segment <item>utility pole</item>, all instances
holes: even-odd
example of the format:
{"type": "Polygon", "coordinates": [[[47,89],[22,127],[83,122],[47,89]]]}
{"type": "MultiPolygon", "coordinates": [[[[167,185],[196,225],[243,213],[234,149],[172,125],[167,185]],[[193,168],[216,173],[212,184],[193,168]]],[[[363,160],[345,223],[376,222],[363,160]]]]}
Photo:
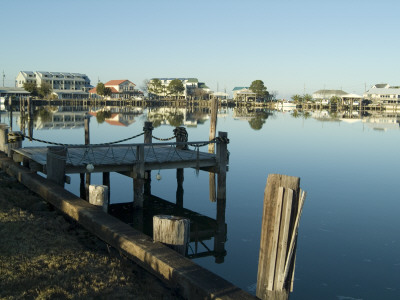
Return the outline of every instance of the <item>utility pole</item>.
{"type": "Polygon", "coordinates": [[[3,87],[5,87],[5,82],[4,84],[5,80],[5,74],[3,69],[2,79],[3,77],[3,87]]]}

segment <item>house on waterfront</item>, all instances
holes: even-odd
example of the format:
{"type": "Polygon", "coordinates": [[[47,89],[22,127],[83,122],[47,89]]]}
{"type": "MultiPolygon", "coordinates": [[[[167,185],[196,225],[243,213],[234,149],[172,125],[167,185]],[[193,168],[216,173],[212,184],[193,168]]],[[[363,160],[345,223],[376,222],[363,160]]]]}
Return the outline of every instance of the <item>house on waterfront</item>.
{"type": "MultiPolygon", "coordinates": [[[[136,85],[132,82],[126,79],[122,80],[111,80],[105,83],[104,86],[111,89],[111,94],[110,98],[113,99],[131,99],[135,98],[138,99],[142,99],[143,95],[144,94],[140,91],[135,89],[136,85]]],[[[89,92],[91,97],[98,97],[96,88],[92,88],[89,92]]]]}
{"type": "Polygon", "coordinates": [[[88,89],[93,87],[90,84],[90,80],[85,74],[77,73],[54,72],[34,71],[20,71],[16,78],[15,86],[19,88],[23,88],[25,83],[35,83],[39,87],[44,83],[49,83],[52,89],[52,94],[56,96],[59,99],[84,99],[88,98],[88,89]]]}
{"type": "Polygon", "coordinates": [[[372,101],[376,104],[380,104],[386,106],[396,106],[400,104],[400,86],[391,86],[388,84],[385,83],[381,84],[377,84],[373,86],[367,91],[363,94],[364,98],[372,101]]]}
{"type": "Polygon", "coordinates": [[[348,93],[342,90],[330,90],[322,89],[324,90],[319,90],[313,93],[312,95],[312,99],[317,101],[320,100],[329,100],[333,97],[337,97],[341,98],[343,96],[348,94],[348,93]]]}
{"type": "Polygon", "coordinates": [[[22,88],[16,87],[0,87],[0,98],[2,98],[1,101],[4,101],[4,99],[8,99],[10,97],[25,97],[30,95],[30,92],[29,92],[22,88]]]}
{"type": "Polygon", "coordinates": [[[236,87],[232,90],[233,94],[233,99],[234,101],[243,102],[255,102],[257,97],[257,94],[253,92],[248,88],[250,87],[236,87]]]}
{"type": "Polygon", "coordinates": [[[199,82],[197,78],[152,78],[148,84],[148,91],[150,98],[160,98],[158,99],[166,98],[170,96],[168,89],[168,87],[172,80],[179,79],[183,83],[184,90],[179,96],[178,94],[178,99],[194,100],[208,100],[210,96],[211,91],[209,87],[203,82],[199,82]]]}

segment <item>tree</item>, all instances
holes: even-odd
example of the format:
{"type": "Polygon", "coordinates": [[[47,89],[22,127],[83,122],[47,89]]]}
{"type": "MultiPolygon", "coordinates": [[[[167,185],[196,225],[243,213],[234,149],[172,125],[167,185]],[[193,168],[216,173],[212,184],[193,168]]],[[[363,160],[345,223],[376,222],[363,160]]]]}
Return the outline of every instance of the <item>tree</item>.
{"type": "Polygon", "coordinates": [[[42,82],[40,87],[38,91],[39,95],[44,98],[51,94],[52,92],[52,87],[50,83],[46,82],[42,82]]]}
{"type": "Polygon", "coordinates": [[[111,96],[112,95],[112,91],[111,88],[107,87],[105,87],[104,92],[104,96],[111,96]]]}
{"type": "Polygon", "coordinates": [[[32,96],[38,96],[38,89],[36,83],[31,83],[25,82],[23,85],[24,89],[29,92],[30,92],[32,96]]]}
{"type": "Polygon", "coordinates": [[[257,99],[266,99],[269,94],[266,87],[265,86],[263,81],[261,80],[256,80],[252,82],[249,89],[256,94],[257,99]]]}
{"type": "Polygon", "coordinates": [[[96,93],[100,96],[104,96],[105,94],[104,95],[105,89],[105,85],[101,82],[99,82],[96,87],[96,93]]]}
{"type": "Polygon", "coordinates": [[[302,101],[302,97],[300,95],[296,94],[292,96],[291,99],[296,103],[298,103],[302,101]]]}
{"type": "Polygon", "coordinates": [[[303,97],[303,99],[305,102],[312,101],[313,101],[313,99],[311,95],[309,94],[305,94],[303,97]]]}
{"type": "Polygon", "coordinates": [[[185,86],[184,88],[182,81],[178,79],[173,79],[169,84],[167,88],[170,94],[175,95],[178,99],[179,94],[180,94],[185,90],[185,86]]]}
{"type": "Polygon", "coordinates": [[[160,95],[163,91],[163,86],[161,80],[157,78],[150,80],[147,85],[148,87],[148,93],[151,95],[156,95],[160,96],[160,95]]]}

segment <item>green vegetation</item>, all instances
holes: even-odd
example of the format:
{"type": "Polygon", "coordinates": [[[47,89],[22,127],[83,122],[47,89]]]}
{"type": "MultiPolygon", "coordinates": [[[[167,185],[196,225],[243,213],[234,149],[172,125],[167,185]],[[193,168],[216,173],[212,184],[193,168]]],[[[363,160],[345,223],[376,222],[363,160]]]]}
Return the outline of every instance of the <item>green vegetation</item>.
{"type": "Polygon", "coordinates": [[[260,130],[263,126],[270,115],[269,113],[265,112],[258,112],[254,115],[256,116],[250,120],[249,123],[250,127],[255,130],[260,130]]]}
{"type": "Polygon", "coordinates": [[[103,111],[100,111],[96,113],[96,119],[99,124],[103,123],[105,120],[106,119],[111,118],[111,111],[107,110],[103,111]]]}
{"type": "Polygon", "coordinates": [[[169,93],[176,96],[178,99],[178,97],[185,89],[185,87],[183,85],[182,81],[178,79],[173,79],[169,84],[167,88],[169,93]]]}
{"type": "Polygon", "coordinates": [[[36,83],[31,83],[25,82],[23,85],[24,89],[29,92],[30,92],[33,97],[35,97],[39,95],[38,89],[36,83]]]}
{"type": "Polygon", "coordinates": [[[265,100],[268,96],[269,94],[267,90],[267,87],[265,87],[264,82],[261,80],[254,80],[251,84],[249,88],[252,92],[256,93],[256,98],[259,99],[263,99],[265,100]]]}

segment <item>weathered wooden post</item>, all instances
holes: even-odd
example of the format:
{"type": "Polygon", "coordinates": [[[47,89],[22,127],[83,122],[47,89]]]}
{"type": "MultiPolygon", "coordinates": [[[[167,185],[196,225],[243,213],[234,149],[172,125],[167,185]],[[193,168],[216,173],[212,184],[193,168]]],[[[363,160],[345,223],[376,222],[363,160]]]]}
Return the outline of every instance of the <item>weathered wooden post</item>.
{"type": "MultiPolygon", "coordinates": [[[[176,172],[177,184],[176,199],[176,203],[178,208],[183,208],[183,199],[184,191],[183,187],[184,175],[184,169],[182,168],[178,168],[176,172]]],[[[188,141],[188,137],[186,129],[183,127],[176,127],[174,131],[177,143],[186,142],[188,141]]],[[[180,145],[176,145],[177,150],[178,149],[187,149],[187,145],[186,144],[182,144],[180,145]]]]}
{"type": "Polygon", "coordinates": [[[47,178],[52,181],[59,185],[64,187],[65,179],[65,170],[66,160],[67,148],[60,146],[54,147],[48,147],[47,154],[47,162],[46,166],[47,174],[47,178]]]}
{"type": "Polygon", "coordinates": [[[133,174],[134,188],[134,197],[133,206],[137,208],[143,208],[144,196],[144,158],[145,160],[144,153],[144,145],[138,145],[136,149],[137,161],[135,165],[134,166],[133,174]]]}
{"type": "Polygon", "coordinates": [[[89,203],[93,205],[100,206],[102,206],[103,210],[103,211],[108,212],[109,202],[109,198],[108,187],[104,185],[89,185],[89,203]]]}
{"type": "Polygon", "coordinates": [[[187,246],[190,240],[190,220],[180,217],[173,216],[167,215],[157,215],[153,217],[153,240],[160,242],[164,244],[173,249],[179,253],[185,256],[187,250],[187,246]]]}
{"type": "MultiPolygon", "coordinates": [[[[147,144],[151,144],[152,142],[152,133],[153,129],[152,122],[150,122],[146,121],[144,124],[144,129],[143,127],[144,135],[144,143],[147,144]]],[[[145,179],[144,192],[146,195],[150,195],[151,193],[151,171],[149,170],[147,171],[145,171],[145,179]]]]}
{"type": "Polygon", "coordinates": [[[303,204],[305,199],[305,193],[300,190],[300,178],[290,176],[275,174],[270,174],[267,179],[267,183],[264,194],[264,199],[262,225],[259,259],[256,296],[261,299],[288,299],[289,293],[292,289],[292,284],[294,273],[295,252],[299,222],[303,204]]]}
{"type": "Polygon", "coordinates": [[[225,254],[226,230],[225,216],[226,204],[226,183],[227,161],[228,150],[227,149],[227,145],[229,141],[226,132],[219,132],[218,138],[217,149],[217,159],[218,163],[217,168],[217,179],[218,183],[217,190],[217,226],[216,233],[214,241],[214,250],[216,253],[215,259],[216,263],[223,263],[225,254]]]}
{"type": "Polygon", "coordinates": [[[8,134],[9,130],[7,125],[5,124],[0,124],[0,150],[7,154],[8,154],[8,134]]]}
{"type": "MultiPolygon", "coordinates": [[[[87,200],[89,199],[89,188],[91,181],[91,174],[87,172],[88,173],[81,173],[80,176],[80,198],[87,200]]],[[[90,143],[90,128],[89,123],[90,125],[90,119],[89,115],[86,114],[84,118],[84,141],[85,145],[89,145],[90,143]]]]}

